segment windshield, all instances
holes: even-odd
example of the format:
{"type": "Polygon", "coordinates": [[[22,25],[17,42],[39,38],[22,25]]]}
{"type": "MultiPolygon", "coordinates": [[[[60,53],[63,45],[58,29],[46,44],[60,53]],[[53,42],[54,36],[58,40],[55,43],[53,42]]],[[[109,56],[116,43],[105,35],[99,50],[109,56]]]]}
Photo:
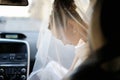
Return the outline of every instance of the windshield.
{"type": "Polygon", "coordinates": [[[36,18],[31,18],[29,10],[30,10],[30,7],[32,3],[32,0],[27,0],[29,1],[29,5],[27,6],[12,6],[0,5],[0,31],[38,31],[39,29],[38,30],[39,26],[39,20],[35,19],[36,18]]]}
{"type": "Polygon", "coordinates": [[[23,6],[19,7],[21,6],[2,6],[1,4],[0,9],[0,16],[11,17],[28,17],[29,15],[28,11],[29,7],[30,6],[25,6],[27,7],[23,6]],[[16,14],[16,12],[17,12],[17,13],[16,14]]]}

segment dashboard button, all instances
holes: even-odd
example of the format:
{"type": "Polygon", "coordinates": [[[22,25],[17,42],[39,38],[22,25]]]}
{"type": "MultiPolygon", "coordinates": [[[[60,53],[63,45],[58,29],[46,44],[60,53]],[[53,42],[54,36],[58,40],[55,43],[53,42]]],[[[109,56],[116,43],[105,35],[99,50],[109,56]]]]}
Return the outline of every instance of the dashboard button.
{"type": "Polygon", "coordinates": [[[0,80],[4,80],[4,76],[0,75],[0,80]]]}

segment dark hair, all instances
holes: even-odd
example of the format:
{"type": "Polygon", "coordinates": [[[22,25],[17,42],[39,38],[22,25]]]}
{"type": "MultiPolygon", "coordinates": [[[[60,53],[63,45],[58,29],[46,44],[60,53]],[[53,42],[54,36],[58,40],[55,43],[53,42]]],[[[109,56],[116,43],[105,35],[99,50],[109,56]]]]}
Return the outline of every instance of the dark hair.
{"type": "Polygon", "coordinates": [[[61,6],[61,8],[63,8],[64,12],[67,14],[68,17],[68,12],[69,12],[72,16],[75,17],[76,20],[78,20],[78,22],[81,22],[82,24],[85,28],[88,28],[88,24],[85,23],[85,21],[84,22],[80,15],[78,14],[75,9],[78,8],[76,7],[74,0],[55,0],[55,2],[54,2],[54,7],[52,8],[57,9],[57,12],[59,12],[60,9],[59,8],[61,6]],[[65,9],[67,9],[67,11],[65,9]],[[61,5],[59,6],[59,5],[61,5]],[[67,11],[69,11],[67,12],[67,11]]]}
{"type": "Polygon", "coordinates": [[[120,43],[120,37],[119,39],[120,30],[119,29],[120,25],[119,18],[120,20],[119,16],[120,14],[119,9],[119,5],[120,5],[118,1],[118,0],[113,1],[115,0],[102,0],[104,1],[100,1],[102,2],[101,13],[100,17],[101,19],[100,18],[101,29],[104,36],[107,41],[108,42],[112,44],[114,43],[115,44],[117,43],[115,42],[120,43]]]}
{"type": "Polygon", "coordinates": [[[66,6],[67,9],[68,7],[68,9],[72,7],[73,8],[74,7],[75,9],[74,0],[55,0],[54,4],[57,6],[59,4],[66,6]]]}

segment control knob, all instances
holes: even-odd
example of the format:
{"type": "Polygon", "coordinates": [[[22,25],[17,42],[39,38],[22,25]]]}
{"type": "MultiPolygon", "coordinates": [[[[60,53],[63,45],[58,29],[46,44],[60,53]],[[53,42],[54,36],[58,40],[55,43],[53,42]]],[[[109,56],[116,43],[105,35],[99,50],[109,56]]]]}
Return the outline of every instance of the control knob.
{"type": "Polygon", "coordinates": [[[24,68],[22,68],[21,71],[22,73],[26,73],[26,69],[24,68]]]}
{"type": "Polygon", "coordinates": [[[24,76],[23,74],[21,77],[21,80],[25,80],[26,78],[25,74],[24,76]]]}
{"type": "Polygon", "coordinates": [[[0,80],[4,80],[4,76],[0,75],[0,80]]]}
{"type": "Polygon", "coordinates": [[[0,70],[0,73],[4,73],[4,69],[2,67],[0,70]]]}

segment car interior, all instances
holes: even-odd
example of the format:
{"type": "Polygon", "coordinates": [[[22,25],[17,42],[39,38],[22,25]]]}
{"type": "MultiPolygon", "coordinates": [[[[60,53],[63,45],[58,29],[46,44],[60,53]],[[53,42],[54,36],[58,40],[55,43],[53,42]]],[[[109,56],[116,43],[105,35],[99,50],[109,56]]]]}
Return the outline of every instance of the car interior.
{"type": "MultiPolygon", "coordinates": [[[[109,15],[105,14],[108,7],[101,3],[105,1],[103,0],[48,0],[0,0],[0,80],[81,80],[87,80],[91,79],[96,80],[101,80],[105,77],[110,80],[119,80],[120,67],[119,60],[119,54],[113,54],[114,52],[119,53],[119,47],[113,47],[120,43],[116,42],[116,37],[111,37],[112,34],[117,35],[112,32],[111,25],[104,25],[107,21],[106,16],[110,16],[114,18],[113,15],[109,15]],[[101,29],[101,25],[103,30],[104,35],[103,36],[101,29]],[[104,5],[102,9],[100,4],[104,5]],[[95,74],[99,79],[94,77],[95,74]],[[111,79],[109,79],[109,75],[111,75],[111,79]],[[111,34],[107,34],[107,31],[111,34]],[[99,54],[93,54],[97,52],[99,54]],[[99,12],[101,8],[101,13],[99,12]],[[109,26],[109,30],[108,30],[108,26],[109,26]],[[88,32],[90,29],[90,33],[88,32]],[[114,43],[111,42],[114,41],[114,43]]],[[[111,13],[108,9],[109,13],[107,14],[111,13]]],[[[119,42],[119,38],[117,41],[119,42]]],[[[119,35],[119,30],[118,33],[119,35]]]]}
{"type": "MultiPolygon", "coordinates": [[[[14,7],[22,7],[23,9],[27,7],[26,6],[30,5],[29,4],[28,0],[0,0],[0,13],[1,11],[0,18],[0,80],[26,80],[28,76],[31,72],[32,71],[35,59],[35,55],[37,52],[36,43],[37,45],[37,40],[39,32],[39,31],[37,27],[39,21],[37,20],[32,19],[28,17],[24,17],[24,12],[23,15],[19,17],[19,15],[15,16],[17,14],[16,11],[14,11],[14,7]],[[2,15],[6,13],[6,11],[8,11],[8,14],[4,15],[2,15]],[[11,14],[13,14],[13,16],[9,16],[11,14]],[[12,9],[10,10],[9,10],[7,8],[12,9]],[[7,9],[8,10],[4,10],[5,9],[7,9]],[[32,26],[31,28],[29,27],[32,26]],[[14,12],[12,12],[13,10],[14,12]],[[10,13],[11,12],[13,13],[10,13]]],[[[19,8],[18,9],[19,12],[19,8]]],[[[22,14],[21,12],[20,14],[22,14]]]]}

